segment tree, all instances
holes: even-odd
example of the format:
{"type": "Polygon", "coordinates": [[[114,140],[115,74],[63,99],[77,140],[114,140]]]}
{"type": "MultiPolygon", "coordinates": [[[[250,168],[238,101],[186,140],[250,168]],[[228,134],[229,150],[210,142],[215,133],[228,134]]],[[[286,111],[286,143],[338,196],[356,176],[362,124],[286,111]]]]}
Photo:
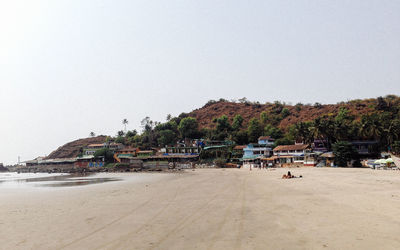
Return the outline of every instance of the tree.
{"type": "Polygon", "coordinates": [[[239,114],[237,114],[233,119],[232,125],[232,129],[235,131],[239,131],[243,126],[243,121],[244,121],[243,117],[239,114]]]}
{"type": "Polygon", "coordinates": [[[172,119],[172,115],[170,114],[168,114],[166,118],[167,121],[170,121],[172,119]]]}
{"type": "Polygon", "coordinates": [[[400,153],[400,141],[395,141],[392,145],[392,152],[395,154],[399,155],[400,153]]]}
{"type": "Polygon", "coordinates": [[[148,132],[152,130],[154,125],[154,123],[151,119],[150,121],[150,117],[146,117],[142,119],[141,124],[143,131],[146,132],[146,131],[148,132]]]}
{"type": "Polygon", "coordinates": [[[248,133],[248,138],[250,142],[256,142],[260,136],[261,136],[263,131],[262,127],[261,127],[258,119],[254,118],[252,118],[249,123],[247,131],[248,133]]]}
{"type": "Polygon", "coordinates": [[[268,121],[268,116],[266,112],[264,110],[262,113],[261,111],[260,117],[260,121],[261,125],[265,127],[267,125],[268,121]]]}
{"type": "Polygon", "coordinates": [[[193,139],[199,134],[198,128],[198,124],[196,119],[192,117],[186,117],[181,120],[178,127],[178,130],[182,138],[186,138],[193,139]]]}
{"type": "Polygon", "coordinates": [[[159,144],[164,145],[162,146],[173,144],[176,142],[176,134],[171,130],[163,130],[159,132],[160,137],[158,139],[159,144]]]}
{"type": "Polygon", "coordinates": [[[121,130],[117,132],[117,136],[119,137],[123,137],[125,135],[124,131],[121,130]]]}
{"type": "Polygon", "coordinates": [[[124,126],[124,130],[126,133],[126,127],[128,123],[129,123],[127,119],[123,119],[122,123],[124,126]]]}
{"type": "Polygon", "coordinates": [[[359,129],[359,135],[367,139],[376,139],[380,138],[381,135],[383,130],[380,116],[376,113],[375,113],[368,115],[364,115],[361,117],[361,121],[359,129]]]}
{"type": "Polygon", "coordinates": [[[125,138],[122,136],[118,136],[115,140],[116,143],[120,143],[124,144],[125,142],[125,138]]]}
{"type": "Polygon", "coordinates": [[[278,139],[283,137],[283,133],[280,129],[269,124],[266,127],[265,125],[264,131],[264,135],[270,136],[275,139],[278,139]]]}
{"type": "Polygon", "coordinates": [[[284,137],[285,138],[282,138],[275,140],[274,147],[281,145],[291,145],[293,144],[293,140],[292,140],[288,138],[284,137]]]}
{"type": "Polygon", "coordinates": [[[335,162],[338,166],[342,167],[346,167],[351,160],[359,160],[357,152],[351,143],[343,141],[339,141],[333,145],[333,151],[335,158],[335,162]]]}
{"type": "Polygon", "coordinates": [[[104,161],[108,163],[111,162],[113,162],[113,153],[110,149],[106,148],[102,148],[104,149],[97,150],[94,155],[95,158],[99,158],[100,157],[104,158],[104,161]]]}
{"type": "Polygon", "coordinates": [[[232,128],[228,118],[226,115],[222,115],[221,117],[214,119],[214,122],[217,123],[215,131],[215,136],[214,134],[215,139],[220,140],[225,140],[229,135],[232,130],[232,128]]]}
{"type": "Polygon", "coordinates": [[[283,108],[281,112],[282,118],[285,118],[290,115],[290,113],[289,109],[285,108],[283,108]]]}
{"type": "Polygon", "coordinates": [[[136,130],[131,130],[133,131],[129,131],[126,133],[126,137],[133,137],[137,135],[138,134],[136,130]]]}
{"type": "Polygon", "coordinates": [[[90,132],[90,137],[95,137],[95,133],[94,132],[90,132]]]}
{"type": "Polygon", "coordinates": [[[389,146],[393,144],[393,143],[396,139],[400,139],[400,121],[399,119],[395,119],[391,121],[388,128],[384,129],[384,131],[386,135],[386,141],[388,145],[389,146]]]}
{"type": "Polygon", "coordinates": [[[249,143],[248,134],[246,130],[239,130],[241,131],[234,132],[232,135],[232,139],[236,144],[240,145],[244,145],[249,143]]]}
{"type": "Polygon", "coordinates": [[[381,110],[384,111],[388,109],[388,105],[383,97],[378,97],[377,99],[377,103],[376,108],[377,110],[381,110]]]}
{"type": "Polygon", "coordinates": [[[297,141],[301,141],[305,143],[312,143],[313,141],[313,131],[311,130],[312,126],[312,123],[310,122],[298,122],[289,128],[289,134],[291,138],[297,141]]]}

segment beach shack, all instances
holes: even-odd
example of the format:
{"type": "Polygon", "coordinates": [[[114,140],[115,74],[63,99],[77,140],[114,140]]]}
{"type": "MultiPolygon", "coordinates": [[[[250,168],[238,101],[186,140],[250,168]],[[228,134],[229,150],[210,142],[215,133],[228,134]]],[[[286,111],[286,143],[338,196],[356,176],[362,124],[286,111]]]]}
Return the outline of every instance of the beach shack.
{"type": "Polygon", "coordinates": [[[273,153],[277,158],[277,164],[281,167],[306,166],[315,166],[316,161],[314,160],[315,156],[312,152],[310,145],[306,144],[296,144],[294,145],[280,145],[273,149],[273,153]]]}
{"type": "Polygon", "coordinates": [[[123,148],[124,147],[123,144],[119,143],[102,143],[98,144],[90,144],[85,148],[83,150],[83,154],[86,155],[93,155],[99,150],[107,148],[108,149],[113,152],[115,152],[123,148]]]}
{"type": "Polygon", "coordinates": [[[333,152],[326,152],[324,153],[319,156],[322,160],[322,165],[328,167],[333,167],[334,165],[334,160],[335,156],[334,156],[333,152]]]}
{"type": "Polygon", "coordinates": [[[240,164],[242,161],[244,153],[243,149],[247,147],[246,145],[236,145],[232,150],[231,157],[230,161],[233,163],[240,164]]]}

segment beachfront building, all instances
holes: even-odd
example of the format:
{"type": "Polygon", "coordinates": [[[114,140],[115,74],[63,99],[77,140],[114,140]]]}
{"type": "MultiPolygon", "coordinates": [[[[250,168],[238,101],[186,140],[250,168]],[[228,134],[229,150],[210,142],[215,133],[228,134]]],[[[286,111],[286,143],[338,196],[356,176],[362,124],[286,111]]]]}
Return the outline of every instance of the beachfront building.
{"type": "Polygon", "coordinates": [[[316,155],[312,151],[310,145],[306,144],[296,144],[294,145],[281,145],[274,148],[273,152],[277,163],[280,167],[303,166],[316,166],[316,155]]]}
{"type": "Polygon", "coordinates": [[[219,158],[223,158],[227,159],[230,158],[231,154],[231,150],[233,145],[233,142],[228,140],[226,141],[208,140],[210,141],[202,140],[202,144],[200,154],[200,158],[204,160],[213,160],[219,158]]]}
{"type": "Polygon", "coordinates": [[[243,167],[250,167],[253,165],[259,165],[260,163],[260,159],[263,158],[270,157],[272,154],[272,150],[270,146],[257,144],[248,144],[243,150],[244,153],[242,158],[243,162],[243,167]]]}
{"type": "Polygon", "coordinates": [[[242,160],[244,153],[244,148],[248,147],[245,145],[237,145],[232,149],[231,158],[231,162],[239,164],[242,160]]]}
{"type": "Polygon", "coordinates": [[[169,146],[165,146],[167,147],[161,149],[160,152],[164,155],[187,155],[194,154],[198,155],[200,153],[201,149],[200,147],[196,146],[177,146],[173,147],[169,146]]]}
{"type": "Polygon", "coordinates": [[[36,159],[24,162],[25,163],[27,168],[46,169],[46,170],[65,169],[73,168],[76,161],[76,158],[66,158],[48,159],[40,157],[36,158],[36,159]]]}
{"type": "Polygon", "coordinates": [[[139,150],[137,153],[137,158],[146,158],[152,156],[156,155],[154,154],[156,153],[152,150],[139,150]]]}
{"type": "Polygon", "coordinates": [[[77,158],[75,164],[74,162],[74,167],[79,168],[98,167],[104,167],[105,165],[104,159],[103,157],[95,158],[94,155],[84,155],[82,156],[77,158]]]}
{"type": "Polygon", "coordinates": [[[107,148],[108,149],[114,152],[115,152],[125,147],[120,143],[102,143],[100,144],[91,144],[87,146],[87,147],[83,149],[83,155],[93,155],[99,150],[107,148]]]}
{"type": "Polygon", "coordinates": [[[313,143],[312,144],[312,148],[314,152],[319,153],[323,153],[328,152],[328,141],[324,139],[315,139],[313,143]]]}
{"type": "Polygon", "coordinates": [[[137,156],[137,152],[140,150],[138,148],[128,147],[121,149],[116,151],[113,156],[115,161],[119,163],[123,162],[122,158],[123,159],[129,159],[137,156]]]}
{"type": "Polygon", "coordinates": [[[350,142],[356,150],[361,157],[365,157],[377,155],[379,154],[378,141],[350,141],[350,142]]]}

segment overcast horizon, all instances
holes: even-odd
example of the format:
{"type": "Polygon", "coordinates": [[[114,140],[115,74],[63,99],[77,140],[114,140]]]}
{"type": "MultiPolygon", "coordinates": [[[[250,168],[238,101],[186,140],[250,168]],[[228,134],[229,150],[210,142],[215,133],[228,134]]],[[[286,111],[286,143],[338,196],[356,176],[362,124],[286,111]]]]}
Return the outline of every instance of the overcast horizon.
{"type": "Polygon", "coordinates": [[[263,103],[277,100],[289,103],[334,103],[356,99],[373,98],[390,94],[400,95],[400,1],[316,1],[210,1],[163,1],[159,0],[147,1],[93,1],[50,1],[46,0],[30,1],[17,0],[0,2],[0,139],[0,163],[15,164],[20,156],[23,161],[46,155],[65,143],[88,136],[91,131],[97,134],[114,135],[123,128],[121,121],[125,118],[129,120],[128,129],[140,129],[140,121],[147,116],[156,121],[165,121],[167,114],[177,115],[203,106],[209,100],[246,98],[263,103]]]}

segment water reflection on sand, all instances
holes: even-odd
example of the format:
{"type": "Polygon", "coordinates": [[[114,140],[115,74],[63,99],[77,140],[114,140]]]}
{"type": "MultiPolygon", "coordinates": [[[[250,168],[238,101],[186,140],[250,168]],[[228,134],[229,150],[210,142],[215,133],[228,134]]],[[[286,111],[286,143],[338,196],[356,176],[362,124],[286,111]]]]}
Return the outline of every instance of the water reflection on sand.
{"type": "Polygon", "coordinates": [[[0,176],[0,187],[26,187],[30,186],[37,187],[67,187],[82,186],[123,180],[121,178],[113,177],[96,177],[96,174],[34,174],[30,173],[26,174],[8,173],[2,173],[0,176]]]}

